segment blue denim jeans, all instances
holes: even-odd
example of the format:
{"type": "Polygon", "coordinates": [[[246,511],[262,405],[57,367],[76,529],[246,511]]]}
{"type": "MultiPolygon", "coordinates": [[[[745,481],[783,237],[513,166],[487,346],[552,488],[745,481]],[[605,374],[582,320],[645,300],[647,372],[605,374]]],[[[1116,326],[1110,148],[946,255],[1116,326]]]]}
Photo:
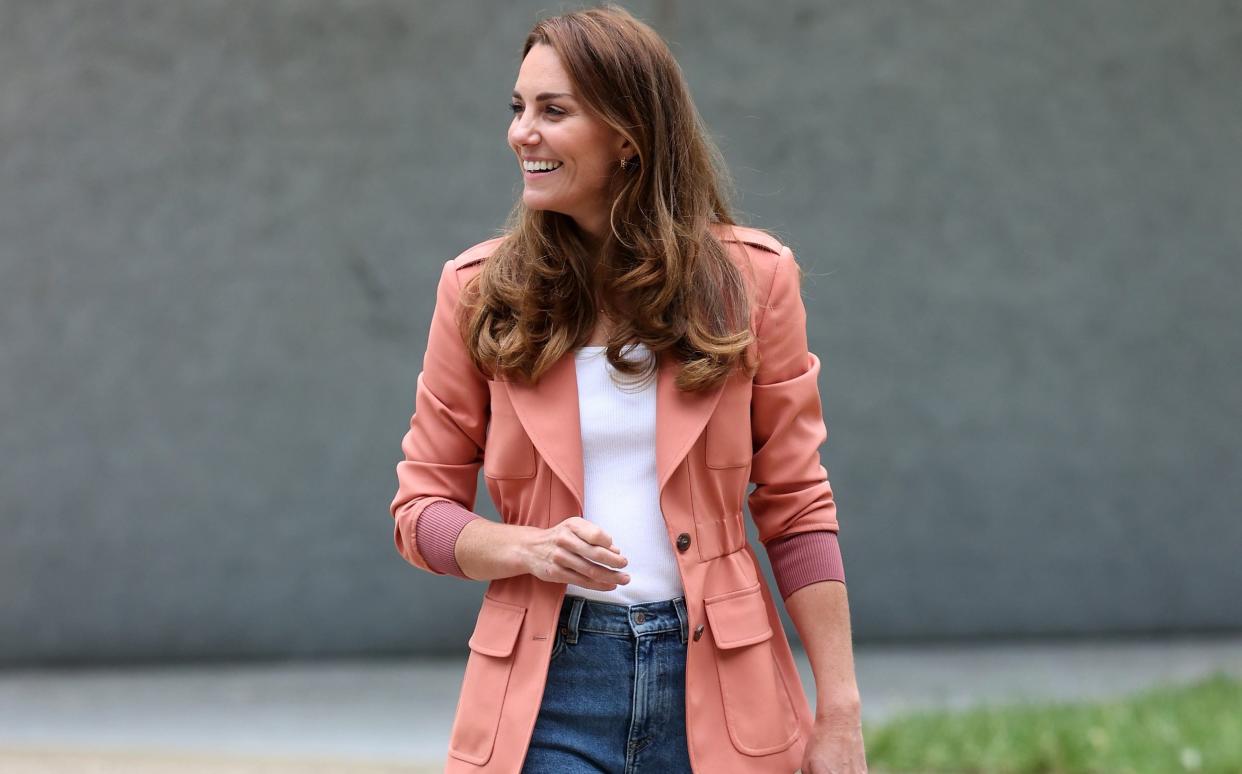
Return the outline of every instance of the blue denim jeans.
{"type": "Polygon", "coordinates": [[[691,772],[685,728],[685,663],[689,621],[684,598],[625,606],[566,594],[561,609],[543,698],[522,772],[526,774],[625,774],[691,772]]]}

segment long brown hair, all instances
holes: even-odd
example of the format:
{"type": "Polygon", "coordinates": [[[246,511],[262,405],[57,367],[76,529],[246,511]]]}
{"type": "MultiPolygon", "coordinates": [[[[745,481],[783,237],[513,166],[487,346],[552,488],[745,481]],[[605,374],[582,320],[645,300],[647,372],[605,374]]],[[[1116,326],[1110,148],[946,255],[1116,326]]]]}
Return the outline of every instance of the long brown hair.
{"type": "Polygon", "coordinates": [[[624,358],[621,347],[640,340],[655,354],[670,350],[681,364],[676,387],[689,392],[715,387],[740,365],[751,376],[756,366],[746,356],[752,342],[748,293],[738,268],[709,229],[711,223],[734,224],[724,193],[733,183],[718,149],[707,134],[678,65],[662,37],[619,5],[606,4],[539,20],[524,41],[522,59],[536,43],[550,46],[558,55],[586,109],[627,138],[636,147],[637,165],[616,169],[610,182],[610,226],[594,262],[575,222],[561,213],[527,209],[520,196],[506,221],[502,240],[464,291],[462,333],[475,365],[493,378],[535,382],[564,354],[587,343],[602,313],[611,324],[606,352],[609,363],[621,374],[651,376],[657,365],[655,357],[646,362],[624,358]]]}

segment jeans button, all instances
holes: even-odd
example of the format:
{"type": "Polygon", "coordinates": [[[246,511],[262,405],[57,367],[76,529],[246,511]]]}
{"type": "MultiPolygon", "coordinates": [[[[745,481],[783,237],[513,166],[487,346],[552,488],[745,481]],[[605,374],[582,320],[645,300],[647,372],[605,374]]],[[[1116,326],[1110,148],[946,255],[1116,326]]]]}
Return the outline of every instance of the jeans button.
{"type": "Polygon", "coordinates": [[[635,613],[634,619],[637,624],[643,624],[646,619],[645,613],[643,611],[639,611],[635,613]]]}

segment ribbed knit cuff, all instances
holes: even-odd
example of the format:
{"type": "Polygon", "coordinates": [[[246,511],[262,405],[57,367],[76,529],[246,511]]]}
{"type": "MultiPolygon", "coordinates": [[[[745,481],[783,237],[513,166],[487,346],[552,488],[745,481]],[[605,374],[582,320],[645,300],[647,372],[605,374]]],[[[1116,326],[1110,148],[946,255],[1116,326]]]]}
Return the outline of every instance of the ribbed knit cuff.
{"type": "Polygon", "coordinates": [[[455,557],[455,543],[465,525],[478,518],[485,518],[456,503],[440,500],[426,506],[416,521],[415,538],[419,551],[429,566],[436,572],[466,579],[471,579],[463,573],[455,557]]]}
{"type": "Polygon", "coordinates": [[[829,530],[817,530],[797,534],[772,541],[765,545],[782,600],[786,599],[799,588],[818,581],[833,580],[845,583],[844,571],[837,534],[829,530]]]}

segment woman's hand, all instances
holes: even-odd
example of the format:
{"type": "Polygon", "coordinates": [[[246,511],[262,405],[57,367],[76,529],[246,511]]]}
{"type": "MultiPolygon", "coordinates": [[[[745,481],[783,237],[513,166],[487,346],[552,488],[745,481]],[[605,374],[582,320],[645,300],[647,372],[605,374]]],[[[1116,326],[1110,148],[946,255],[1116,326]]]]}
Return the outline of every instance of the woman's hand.
{"type": "Polygon", "coordinates": [[[866,774],[868,770],[866,764],[861,722],[823,717],[816,717],[810,740],[807,745],[800,771],[804,774],[866,774]]]}
{"type": "Polygon", "coordinates": [[[609,568],[626,566],[628,563],[602,527],[579,516],[573,516],[548,529],[534,528],[524,542],[522,560],[527,572],[542,580],[555,583],[570,583],[594,590],[609,591],[631,580],[628,574],[609,568]]]}

